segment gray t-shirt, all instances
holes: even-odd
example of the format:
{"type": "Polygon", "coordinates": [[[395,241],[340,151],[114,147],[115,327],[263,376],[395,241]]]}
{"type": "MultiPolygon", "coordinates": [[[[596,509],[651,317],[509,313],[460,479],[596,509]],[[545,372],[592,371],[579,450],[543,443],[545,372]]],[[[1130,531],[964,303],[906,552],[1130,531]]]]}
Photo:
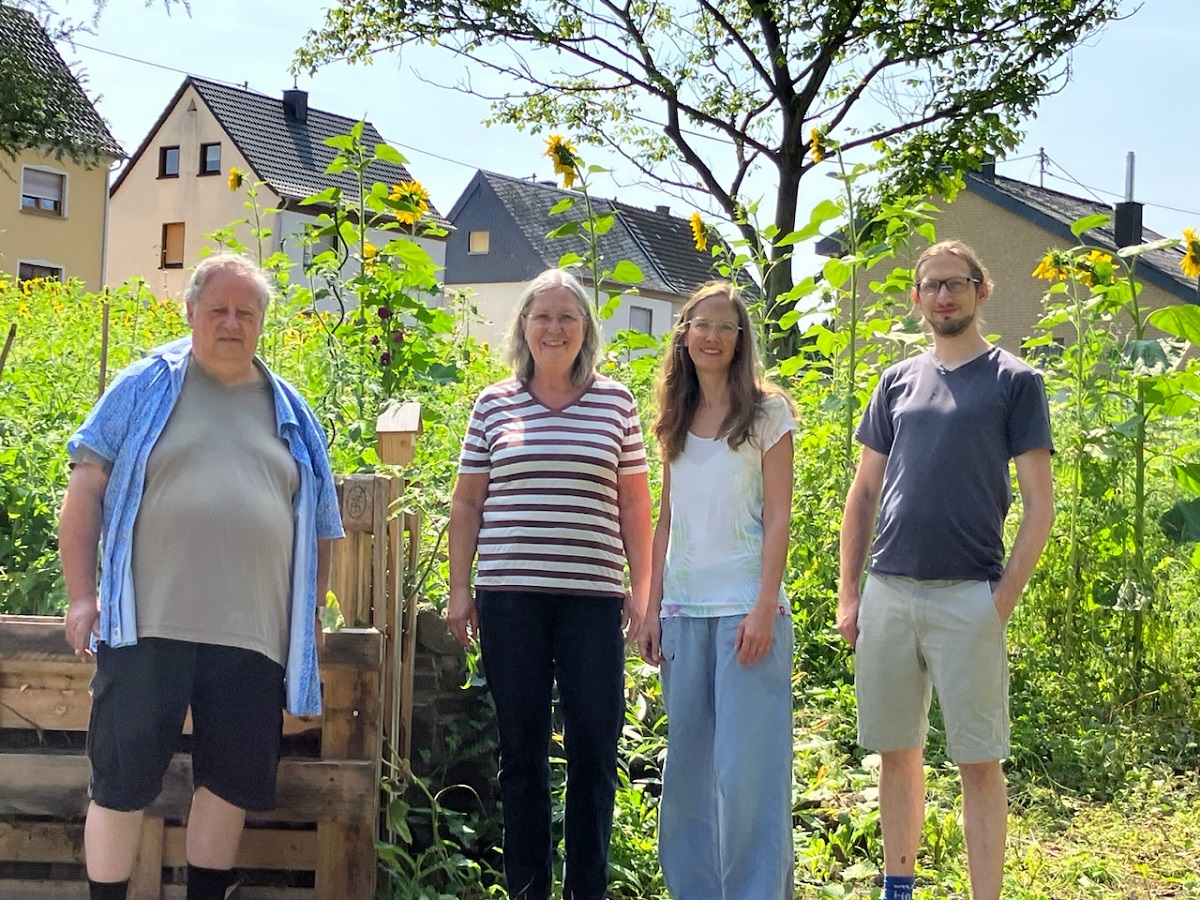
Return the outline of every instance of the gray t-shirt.
{"type": "MultiPolygon", "coordinates": [[[[258,382],[228,387],[208,375],[194,359],[189,362],[181,391],[164,429],[148,456],[142,500],[134,527],[132,561],[139,637],[156,637],[237,647],[259,652],[283,666],[287,659],[294,522],[293,497],[299,486],[298,466],[277,430],[272,387],[265,373],[258,382]]],[[[108,463],[89,448],[81,447],[72,461],[108,463]]]]}
{"type": "Polygon", "coordinates": [[[891,366],[883,373],[855,435],[860,443],[888,456],[870,571],[927,580],[998,580],[1004,569],[1003,523],[1012,500],[1009,460],[1037,447],[1053,450],[1047,398],[1040,373],[999,347],[994,347],[955,370],[945,370],[931,353],[924,353],[891,366]]]}

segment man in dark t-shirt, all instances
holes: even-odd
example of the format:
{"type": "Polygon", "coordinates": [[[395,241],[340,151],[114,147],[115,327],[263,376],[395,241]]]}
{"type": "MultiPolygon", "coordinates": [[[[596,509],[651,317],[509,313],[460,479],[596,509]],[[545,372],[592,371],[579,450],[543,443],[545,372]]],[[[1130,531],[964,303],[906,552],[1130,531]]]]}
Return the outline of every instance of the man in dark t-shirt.
{"type": "Polygon", "coordinates": [[[923,751],[932,691],[936,688],[945,721],[948,755],[958,764],[963,785],[964,823],[973,900],[996,900],[1000,897],[1008,806],[1001,762],[1009,753],[1008,672],[1004,629],[1046,542],[1054,516],[1050,459],[1053,451],[1045,388],[1036,370],[982,338],[975,318],[993,286],[974,252],[958,241],[946,241],[928,248],[917,261],[912,297],[932,335],[932,349],[884,371],[855,435],[864,448],[843,515],[837,628],[855,650],[860,744],[882,754],[879,791],[885,860],[884,900],[911,900],[916,853],[924,819],[923,751]],[[1014,460],[1022,502],[1021,525],[1006,563],[1002,527],[1011,503],[1010,459],[1014,460]],[[865,586],[860,587],[870,545],[871,561],[865,586]]]}

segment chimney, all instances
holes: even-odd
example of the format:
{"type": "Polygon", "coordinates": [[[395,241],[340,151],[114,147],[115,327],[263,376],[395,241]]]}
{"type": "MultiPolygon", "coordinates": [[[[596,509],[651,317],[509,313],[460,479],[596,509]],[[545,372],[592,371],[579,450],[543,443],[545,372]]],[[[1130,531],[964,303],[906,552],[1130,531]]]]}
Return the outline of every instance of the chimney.
{"type": "Polygon", "coordinates": [[[307,121],[308,111],[308,92],[297,88],[283,90],[283,104],[285,121],[292,121],[302,123],[307,121]]]}
{"type": "Polygon", "coordinates": [[[1135,201],[1125,201],[1116,204],[1115,211],[1114,233],[1116,246],[1120,248],[1142,244],[1142,218],[1143,204],[1135,201]]]}
{"type": "Polygon", "coordinates": [[[670,215],[670,209],[669,205],[656,205],[655,209],[658,214],[666,215],[670,215]]]}
{"type": "Polygon", "coordinates": [[[986,154],[983,158],[981,162],[978,174],[983,181],[994,182],[996,161],[995,156],[991,154],[986,154]]]}
{"type": "Polygon", "coordinates": [[[1141,244],[1143,239],[1142,218],[1143,204],[1133,201],[1135,156],[1130,150],[1126,157],[1126,175],[1125,200],[1115,205],[1114,235],[1117,249],[1141,244]]]}

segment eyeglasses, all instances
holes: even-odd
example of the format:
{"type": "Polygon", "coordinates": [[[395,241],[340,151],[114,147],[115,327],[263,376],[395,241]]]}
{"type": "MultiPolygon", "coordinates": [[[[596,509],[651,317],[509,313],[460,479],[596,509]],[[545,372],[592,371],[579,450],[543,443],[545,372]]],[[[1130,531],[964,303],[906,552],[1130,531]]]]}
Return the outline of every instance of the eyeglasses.
{"type": "Polygon", "coordinates": [[[944,286],[951,295],[963,294],[973,284],[979,285],[982,279],[974,277],[964,277],[958,276],[945,279],[926,279],[918,283],[917,288],[919,295],[926,299],[934,299],[944,286]]]}
{"type": "Polygon", "coordinates": [[[572,313],[564,313],[554,314],[543,312],[527,314],[523,317],[538,326],[547,327],[556,322],[561,328],[566,329],[576,326],[582,321],[579,315],[572,313]]]}
{"type": "Polygon", "coordinates": [[[722,338],[733,338],[741,331],[741,327],[734,322],[730,321],[715,322],[704,318],[695,318],[684,324],[700,334],[706,336],[713,334],[714,330],[722,338]]]}

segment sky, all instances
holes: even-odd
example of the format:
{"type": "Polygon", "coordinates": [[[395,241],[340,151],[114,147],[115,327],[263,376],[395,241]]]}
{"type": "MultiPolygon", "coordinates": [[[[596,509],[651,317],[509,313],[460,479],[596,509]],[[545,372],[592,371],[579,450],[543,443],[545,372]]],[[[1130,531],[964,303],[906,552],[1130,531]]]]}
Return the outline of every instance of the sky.
{"type": "MultiPolygon", "coordinates": [[[[997,173],[1077,195],[1115,203],[1125,193],[1127,152],[1135,154],[1134,199],[1145,203],[1145,227],[1176,237],[1184,227],[1200,227],[1200,168],[1196,164],[1200,133],[1194,64],[1200,40],[1200,17],[1195,16],[1195,0],[1125,0],[1130,18],[1112,24],[1071,55],[1072,79],[1061,92],[1044,100],[1026,127],[1025,143],[997,165],[997,173]]],[[[60,50],[84,77],[85,87],[128,155],[134,152],[188,73],[240,85],[273,96],[292,85],[289,65],[307,30],[320,24],[330,0],[191,0],[191,16],[175,5],[168,14],[158,0],[109,0],[92,34],[79,34],[74,47],[61,43],[60,50]]],[[[478,86],[482,77],[433,47],[378,56],[370,67],[340,63],[299,78],[298,86],[309,91],[310,106],[352,117],[366,116],[408,159],[410,172],[428,188],[436,208],[447,214],[478,168],[517,176],[553,177],[542,136],[521,133],[510,126],[484,127],[489,108],[486,101],[428,83],[452,84],[468,73],[478,86]]],[[[613,172],[596,176],[592,193],[649,208],[665,203],[683,217],[697,207],[642,187],[623,161],[587,147],[586,162],[612,168],[613,172]]],[[[90,21],[95,0],[56,0],[59,16],[90,21]]],[[[802,188],[801,208],[815,204],[834,183],[809,177],[802,188]]]]}

